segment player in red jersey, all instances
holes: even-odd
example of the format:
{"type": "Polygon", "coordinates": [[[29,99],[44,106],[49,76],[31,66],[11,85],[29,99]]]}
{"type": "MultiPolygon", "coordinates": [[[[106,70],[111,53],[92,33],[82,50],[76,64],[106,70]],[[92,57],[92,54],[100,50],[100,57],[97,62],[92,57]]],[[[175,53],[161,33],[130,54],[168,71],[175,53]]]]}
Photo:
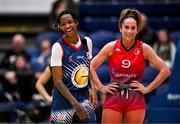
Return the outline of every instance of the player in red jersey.
{"type": "Polygon", "coordinates": [[[121,12],[119,23],[119,29],[122,34],[122,38],[111,42],[105,45],[99,53],[92,59],[90,69],[93,80],[96,84],[97,88],[107,96],[103,105],[102,123],[121,123],[124,121],[127,123],[143,123],[144,119],[146,106],[145,104],[144,95],[150,92],[156,88],[170,75],[170,71],[164,61],[158,57],[154,50],[148,45],[140,41],[135,38],[137,34],[141,29],[141,15],[139,11],[134,9],[126,9],[121,12]],[[153,66],[159,70],[159,74],[157,76],[148,86],[144,86],[141,81],[142,81],[143,74],[145,66],[145,60],[148,60],[153,66]],[[111,79],[109,84],[105,86],[102,83],[99,79],[95,70],[108,58],[109,60],[109,67],[111,79]]]}

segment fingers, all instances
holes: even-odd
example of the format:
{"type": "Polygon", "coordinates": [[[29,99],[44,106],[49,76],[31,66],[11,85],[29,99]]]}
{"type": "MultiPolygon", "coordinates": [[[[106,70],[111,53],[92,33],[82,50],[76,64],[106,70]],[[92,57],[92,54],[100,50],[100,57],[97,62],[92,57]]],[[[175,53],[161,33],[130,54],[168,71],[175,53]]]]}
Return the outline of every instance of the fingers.
{"type": "Polygon", "coordinates": [[[118,83],[111,83],[105,86],[114,87],[116,88],[119,87],[118,83]]]}
{"type": "Polygon", "coordinates": [[[142,87],[142,84],[139,82],[135,80],[131,81],[132,83],[128,84],[134,88],[137,88],[142,87]]]}
{"type": "Polygon", "coordinates": [[[95,96],[91,95],[90,97],[90,101],[93,106],[94,111],[95,109],[96,108],[98,103],[98,100],[97,96],[95,96]]]}
{"type": "Polygon", "coordinates": [[[113,94],[114,94],[115,90],[116,92],[118,87],[119,87],[117,83],[111,83],[107,85],[106,84],[107,92],[113,94]]]}
{"type": "Polygon", "coordinates": [[[81,112],[78,112],[77,114],[80,120],[81,120],[85,119],[90,118],[89,112],[88,112],[86,108],[84,108],[85,109],[81,112]]]}
{"type": "Polygon", "coordinates": [[[95,111],[96,106],[97,108],[98,100],[94,100],[93,103],[93,108],[95,111]]]}
{"type": "Polygon", "coordinates": [[[143,87],[145,86],[141,83],[137,81],[132,81],[130,82],[134,82],[129,85],[132,86],[134,91],[139,91],[144,94],[145,94],[149,91],[147,91],[146,87],[143,87]]]}
{"type": "Polygon", "coordinates": [[[114,92],[109,89],[107,89],[105,93],[116,94],[114,92]]]}

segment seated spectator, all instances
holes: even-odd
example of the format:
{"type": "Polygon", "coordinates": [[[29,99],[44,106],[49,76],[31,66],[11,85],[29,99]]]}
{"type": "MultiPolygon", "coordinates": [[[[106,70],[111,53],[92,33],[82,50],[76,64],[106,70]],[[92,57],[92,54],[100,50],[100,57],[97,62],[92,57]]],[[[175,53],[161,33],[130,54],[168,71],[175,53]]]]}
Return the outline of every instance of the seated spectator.
{"type": "Polygon", "coordinates": [[[13,67],[15,63],[16,59],[16,57],[19,55],[23,55],[28,61],[30,60],[30,56],[28,54],[25,50],[25,40],[26,40],[24,36],[21,34],[15,34],[12,39],[12,48],[6,52],[0,63],[0,67],[6,69],[14,68],[13,67]]]}
{"type": "Polygon", "coordinates": [[[58,0],[54,1],[54,3],[52,4],[52,8],[50,14],[50,21],[52,22],[53,20],[53,23],[55,19],[60,12],[66,9],[72,10],[73,12],[78,13],[79,13],[79,9],[78,0],[58,0]]]}
{"type": "Polygon", "coordinates": [[[138,37],[138,39],[143,41],[143,42],[148,44],[148,45],[152,46],[156,40],[156,34],[154,30],[155,29],[152,29],[149,25],[148,21],[148,17],[143,13],[141,13],[142,19],[142,28],[137,37],[138,37]]]}
{"type": "Polygon", "coordinates": [[[174,43],[174,41],[173,43],[170,37],[170,32],[169,34],[168,30],[164,29],[160,29],[157,33],[157,42],[154,43],[153,47],[154,49],[161,58],[165,61],[169,68],[172,68],[174,61],[175,57],[176,47],[174,43]]]}
{"type": "Polygon", "coordinates": [[[32,69],[36,72],[42,72],[46,67],[49,63],[49,59],[51,46],[50,41],[46,40],[44,40],[40,42],[40,51],[39,55],[33,58],[32,59],[31,63],[32,69]]]}
{"type": "Polygon", "coordinates": [[[23,55],[20,55],[16,57],[15,66],[11,69],[5,72],[4,77],[3,83],[4,91],[4,95],[7,99],[7,101],[17,101],[30,102],[31,100],[32,94],[33,96],[33,91],[35,91],[35,90],[34,86],[32,82],[33,82],[34,74],[29,67],[26,59],[23,55]]]}

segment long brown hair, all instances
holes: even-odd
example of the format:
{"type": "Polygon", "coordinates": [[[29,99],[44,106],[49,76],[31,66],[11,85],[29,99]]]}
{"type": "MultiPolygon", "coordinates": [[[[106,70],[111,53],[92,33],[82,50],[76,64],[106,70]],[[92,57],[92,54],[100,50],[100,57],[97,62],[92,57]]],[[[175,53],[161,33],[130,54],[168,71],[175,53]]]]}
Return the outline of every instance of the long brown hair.
{"type": "Polygon", "coordinates": [[[142,27],[141,13],[137,10],[135,9],[126,8],[128,9],[124,9],[121,13],[119,19],[119,25],[121,28],[123,20],[127,18],[134,18],[136,20],[137,24],[137,28],[138,32],[140,32],[142,27]]]}

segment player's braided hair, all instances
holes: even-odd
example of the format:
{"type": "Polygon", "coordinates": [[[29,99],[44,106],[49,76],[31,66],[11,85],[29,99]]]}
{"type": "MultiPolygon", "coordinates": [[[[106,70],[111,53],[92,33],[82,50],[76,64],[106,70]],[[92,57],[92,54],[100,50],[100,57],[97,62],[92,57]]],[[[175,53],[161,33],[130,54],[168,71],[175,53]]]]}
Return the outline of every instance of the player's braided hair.
{"type": "Polygon", "coordinates": [[[75,22],[79,22],[79,18],[78,14],[74,12],[71,10],[65,10],[60,13],[59,14],[56,18],[55,21],[55,25],[56,29],[60,30],[59,29],[59,24],[61,23],[60,20],[61,16],[65,15],[66,14],[70,14],[74,20],[75,22]]]}

